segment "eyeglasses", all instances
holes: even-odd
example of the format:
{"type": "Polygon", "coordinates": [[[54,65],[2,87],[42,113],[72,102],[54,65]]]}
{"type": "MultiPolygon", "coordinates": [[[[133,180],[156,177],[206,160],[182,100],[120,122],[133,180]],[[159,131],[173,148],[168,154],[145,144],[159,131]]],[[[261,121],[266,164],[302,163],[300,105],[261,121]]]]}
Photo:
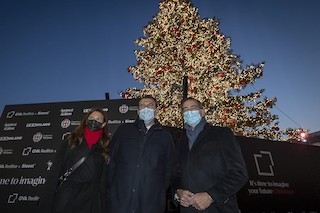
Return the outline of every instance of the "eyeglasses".
{"type": "Polygon", "coordinates": [[[197,106],[192,106],[188,108],[187,107],[183,108],[182,111],[184,113],[190,111],[200,110],[201,109],[197,106]]]}

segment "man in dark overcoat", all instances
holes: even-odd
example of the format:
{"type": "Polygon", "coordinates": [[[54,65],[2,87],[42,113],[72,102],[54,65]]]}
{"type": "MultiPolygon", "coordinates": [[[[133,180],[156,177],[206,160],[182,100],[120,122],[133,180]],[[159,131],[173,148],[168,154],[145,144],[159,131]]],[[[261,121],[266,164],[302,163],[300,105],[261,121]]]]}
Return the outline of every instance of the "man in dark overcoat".
{"type": "Polygon", "coordinates": [[[164,213],[166,205],[166,192],[170,182],[172,172],[175,166],[174,159],[174,148],[173,139],[170,133],[165,130],[158,122],[155,118],[158,111],[156,101],[152,96],[143,97],[139,102],[139,107],[138,112],[139,118],[134,123],[121,125],[117,130],[110,143],[110,149],[111,157],[109,171],[109,197],[110,213],[164,213]]]}
{"type": "Polygon", "coordinates": [[[176,191],[175,198],[180,204],[180,213],[189,213],[202,212],[206,213],[231,212],[239,212],[237,201],[236,194],[248,180],[248,175],[245,163],[241,151],[240,147],[235,137],[229,128],[223,127],[216,127],[208,124],[204,118],[205,114],[202,103],[193,98],[188,98],[181,103],[183,118],[185,122],[185,134],[182,138],[176,145],[176,149],[180,170],[180,179],[179,184],[175,186],[176,191]]]}

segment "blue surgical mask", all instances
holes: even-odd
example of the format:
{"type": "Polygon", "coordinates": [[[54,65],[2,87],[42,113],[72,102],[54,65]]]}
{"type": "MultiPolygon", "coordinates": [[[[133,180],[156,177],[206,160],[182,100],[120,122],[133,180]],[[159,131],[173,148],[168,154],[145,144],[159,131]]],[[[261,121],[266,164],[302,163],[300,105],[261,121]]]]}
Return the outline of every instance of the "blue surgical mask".
{"type": "Polygon", "coordinates": [[[146,108],[139,110],[139,118],[145,122],[146,123],[150,123],[154,118],[154,114],[155,110],[150,108],[146,108]]]}
{"type": "Polygon", "coordinates": [[[200,111],[198,110],[194,110],[192,111],[188,111],[183,113],[183,117],[185,122],[190,126],[195,126],[200,122],[202,118],[200,114],[200,111]]]}

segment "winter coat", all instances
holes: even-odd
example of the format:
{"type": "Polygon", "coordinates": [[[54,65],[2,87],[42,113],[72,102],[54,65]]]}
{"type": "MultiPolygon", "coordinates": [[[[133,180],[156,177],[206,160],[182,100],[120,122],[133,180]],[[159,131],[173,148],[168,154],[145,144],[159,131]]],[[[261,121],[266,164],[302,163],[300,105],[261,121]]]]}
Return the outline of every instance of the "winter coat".
{"type": "Polygon", "coordinates": [[[132,124],[124,124],[118,128],[110,143],[110,151],[111,155],[110,168],[110,213],[164,213],[166,204],[166,191],[169,185],[174,163],[174,156],[173,152],[174,146],[172,137],[170,133],[163,129],[163,127],[157,122],[147,131],[143,121],[139,120],[132,124]]]}
{"type": "MultiPolygon", "coordinates": [[[[207,192],[213,200],[213,202],[205,211],[200,211],[204,213],[233,212],[239,212],[237,203],[236,194],[247,181],[248,177],[246,166],[238,142],[229,128],[219,127],[214,127],[207,123],[199,134],[190,151],[188,145],[188,139],[185,134],[180,141],[176,145],[177,156],[180,168],[181,185],[176,187],[177,188],[186,189],[194,193],[207,192]]],[[[180,213],[194,213],[199,211],[191,206],[187,208],[180,206],[180,213]]]]}
{"type": "Polygon", "coordinates": [[[40,200],[39,213],[99,213],[106,212],[106,185],[102,182],[107,179],[101,176],[105,176],[106,169],[106,163],[102,154],[103,152],[101,144],[98,142],[92,146],[91,151],[87,158],[74,172],[70,174],[68,178],[56,192],[59,177],[66,172],[65,171],[73,166],[79,159],[88,154],[90,150],[84,138],[83,141],[75,148],[71,150],[69,145],[65,140],[57,153],[46,184],[45,194],[40,200]]]}

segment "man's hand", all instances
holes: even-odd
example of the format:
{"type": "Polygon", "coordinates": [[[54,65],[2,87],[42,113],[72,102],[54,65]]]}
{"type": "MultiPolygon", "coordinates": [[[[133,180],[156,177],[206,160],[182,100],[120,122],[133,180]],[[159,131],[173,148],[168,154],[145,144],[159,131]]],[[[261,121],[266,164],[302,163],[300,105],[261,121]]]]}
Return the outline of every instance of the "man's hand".
{"type": "Polygon", "coordinates": [[[191,205],[195,208],[200,211],[207,209],[211,204],[213,201],[210,195],[206,192],[200,192],[202,193],[197,193],[195,194],[191,197],[189,205],[191,205]]]}
{"type": "Polygon", "coordinates": [[[190,203],[191,197],[195,194],[187,190],[179,189],[178,188],[177,192],[176,192],[180,199],[180,205],[184,207],[188,207],[192,204],[190,203]]]}

